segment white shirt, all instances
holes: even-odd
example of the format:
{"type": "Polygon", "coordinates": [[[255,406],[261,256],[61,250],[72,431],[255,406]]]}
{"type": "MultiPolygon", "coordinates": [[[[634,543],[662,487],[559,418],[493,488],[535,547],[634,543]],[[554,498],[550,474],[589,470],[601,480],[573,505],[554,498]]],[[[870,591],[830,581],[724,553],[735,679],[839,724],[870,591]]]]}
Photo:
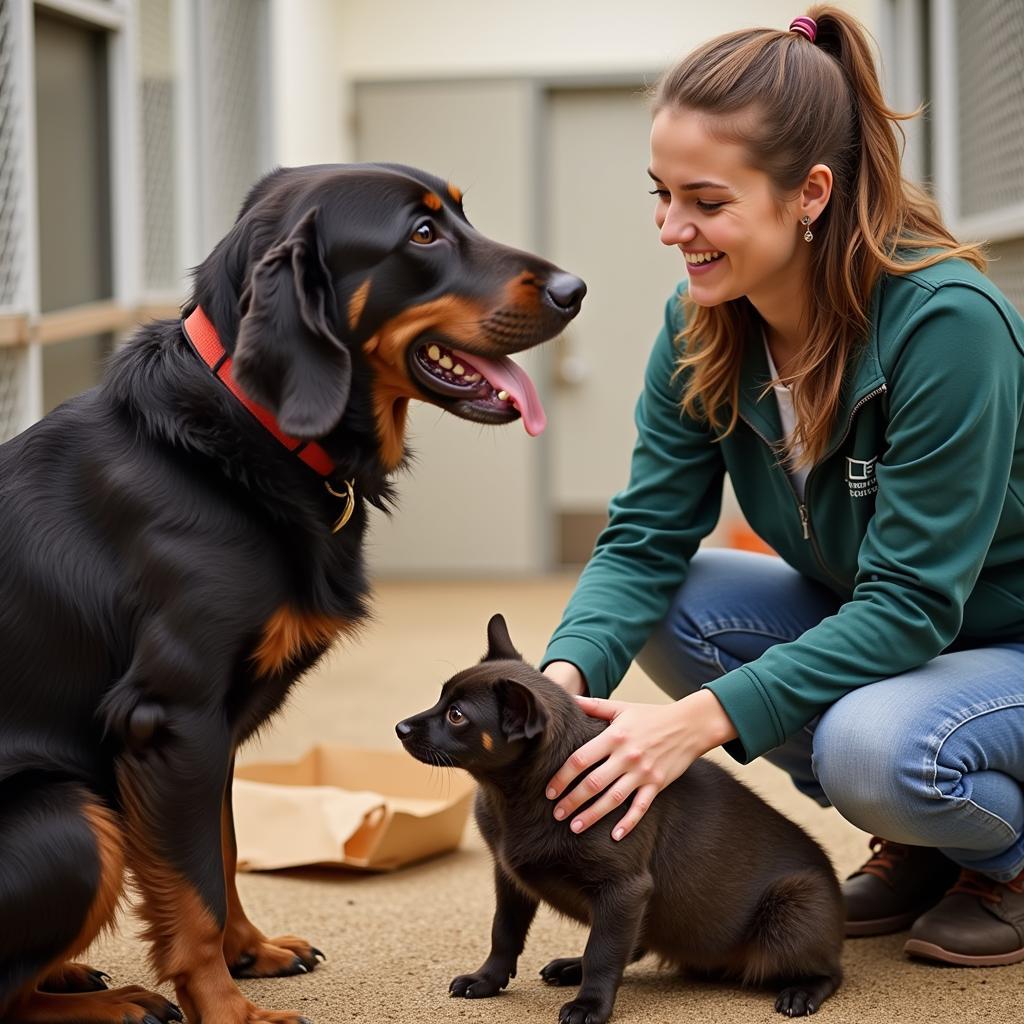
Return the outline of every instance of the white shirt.
{"type": "MultiPolygon", "coordinates": [[[[803,449],[794,439],[797,421],[790,387],[775,382],[773,388],[778,406],[787,451],[791,459],[799,457],[803,449]]],[[[805,484],[810,469],[808,465],[797,469],[787,468],[787,472],[802,502],[804,498],[805,484]]],[[[773,360],[766,336],[763,336],[769,371],[772,378],[778,378],[778,372],[773,360]]]]}

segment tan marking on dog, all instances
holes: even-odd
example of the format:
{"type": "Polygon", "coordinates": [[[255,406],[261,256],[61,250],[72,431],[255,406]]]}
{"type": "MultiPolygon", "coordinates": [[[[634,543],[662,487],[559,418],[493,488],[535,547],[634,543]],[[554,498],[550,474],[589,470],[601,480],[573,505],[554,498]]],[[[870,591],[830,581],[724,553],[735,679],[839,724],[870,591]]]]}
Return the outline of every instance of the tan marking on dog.
{"type": "Polygon", "coordinates": [[[228,1024],[244,1024],[253,1019],[288,1020],[286,1013],[265,1016],[240,991],[229,973],[223,951],[223,930],[193,885],[167,863],[154,841],[144,799],[140,798],[132,774],[119,765],[118,782],[125,812],[128,839],[129,863],[143,896],[138,909],[145,923],[143,937],[150,944],[152,965],[159,981],[171,981],[175,988],[177,1001],[189,1020],[214,1020],[228,1024]]]}
{"type": "Polygon", "coordinates": [[[95,899],[80,933],[68,955],[67,959],[84,950],[106,929],[112,926],[122,894],[126,856],[125,841],[122,824],[111,810],[97,803],[88,803],[83,812],[96,838],[100,868],[98,885],[95,899]]]}
{"type": "Polygon", "coordinates": [[[371,279],[367,278],[356,290],[349,302],[348,309],[348,323],[350,330],[354,330],[356,327],[362,314],[369,292],[371,283],[371,279]]]}
{"type": "Polygon", "coordinates": [[[457,186],[450,182],[448,182],[447,187],[449,194],[455,202],[461,204],[463,197],[463,193],[457,186]]]}
{"type": "MultiPolygon", "coordinates": [[[[174,984],[178,1001],[189,1020],[204,1020],[209,1017],[242,1024],[260,1015],[237,987],[228,970],[223,951],[223,932],[195,889],[166,866],[159,869],[162,884],[177,906],[176,920],[154,957],[156,969],[161,980],[169,980],[174,984]]],[[[149,922],[149,935],[156,931],[163,914],[149,916],[143,913],[149,922]]]]}
{"type": "Polygon", "coordinates": [[[480,324],[488,311],[473,301],[456,296],[443,296],[429,302],[406,309],[382,325],[374,335],[364,343],[364,351],[369,357],[374,371],[373,400],[383,465],[387,471],[395,470],[405,455],[404,441],[409,399],[428,400],[409,376],[406,366],[406,355],[409,345],[427,330],[436,330],[450,340],[451,344],[482,348],[480,324]]]}
{"type": "Polygon", "coordinates": [[[443,203],[440,197],[435,193],[431,191],[426,193],[423,198],[423,204],[433,211],[438,211],[442,208],[443,203]]]}
{"type": "MultiPolygon", "coordinates": [[[[99,878],[94,898],[78,934],[72,943],[40,973],[40,978],[52,974],[90,946],[95,939],[113,927],[124,887],[124,875],[126,864],[126,845],[122,823],[113,812],[87,795],[81,812],[94,835],[99,866],[99,878]]],[[[25,1003],[26,1014],[31,1008],[25,1003]]]]}
{"type": "Polygon", "coordinates": [[[489,752],[493,749],[494,743],[492,736],[488,732],[483,732],[481,737],[483,748],[489,752]]]}
{"type": "Polygon", "coordinates": [[[251,656],[261,674],[269,675],[280,671],[293,660],[305,652],[329,645],[338,636],[351,628],[351,623],[325,615],[300,612],[284,606],[272,615],[265,625],[261,641],[251,656]]]}
{"type": "Polygon", "coordinates": [[[512,308],[518,311],[533,314],[537,312],[540,306],[542,291],[540,283],[535,275],[529,271],[524,271],[505,285],[503,292],[504,300],[501,304],[501,308],[512,308]]]}
{"type": "Polygon", "coordinates": [[[229,974],[224,960],[223,931],[199,893],[169,865],[154,847],[152,829],[128,772],[118,771],[118,779],[128,821],[130,841],[129,860],[142,897],[137,910],[145,925],[142,936],[151,946],[151,961],[158,980],[172,982],[176,999],[188,1020],[217,1019],[233,1024],[246,1024],[253,1016],[253,1005],[242,993],[229,974]]]}
{"type": "MultiPolygon", "coordinates": [[[[179,978],[192,974],[197,965],[212,959],[215,948],[222,965],[221,930],[195,890],[181,875],[167,864],[152,834],[150,816],[145,798],[138,794],[138,785],[130,771],[119,764],[117,775],[122,802],[124,806],[129,843],[129,862],[143,896],[138,911],[146,924],[143,936],[151,945],[151,961],[160,981],[173,980],[178,986],[179,978]]],[[[183,1007],[191,1019],[193,1010],[183,1007]]]]}
{"type": "Polygon", "coordinates": [[[248,919],[237,891],[237,850],[234,838],[233,822],[229,800],[225,797],[222,803],[221,826],[221,843],[226,889],[227,913],[222,943],[226,962],[230,965],[237,963],[242,953],[264,937],[248,919]]]}

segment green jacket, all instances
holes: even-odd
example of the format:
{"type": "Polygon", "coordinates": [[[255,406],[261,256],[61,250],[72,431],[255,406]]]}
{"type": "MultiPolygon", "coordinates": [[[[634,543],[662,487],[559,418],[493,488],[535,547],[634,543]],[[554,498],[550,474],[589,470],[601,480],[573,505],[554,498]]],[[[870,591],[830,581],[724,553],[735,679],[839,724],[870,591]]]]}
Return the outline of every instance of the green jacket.
{"type": "Polygon", "coordinates": [[[753,529],[796,570],[829,586],[843,602],[837,614],[707,685],[722,703],[740,737],[725,748],[744,763],[773,748],[850,690],[915,668],[938,655],[955,639],[1024,641],[1024,321],[989,279],[961,260],[948,260],[923,271],[882,277],[871,300],[871,337],[846,374],[841,408],[827,453],[810,471],[802,504],[771,447],[783,433],[773,392],[758,400],[769,375],[761,335],[747,340],[741,378],[739,422],[733,433],[719,440],[704,422],[680,413],[681,381],[671,382],[677,352],[674,341],[682,328],[681,287],[666,306],[664,326],[655,342],[635,416],[638,432],[627,488],[610,501],[610,518],[542,659],[571,661],[585,674],[592,696],[606,696],[615,688],[686,576],[688,561],[719,518],[723,475],[728,472],[741,507],[753,529]]]}

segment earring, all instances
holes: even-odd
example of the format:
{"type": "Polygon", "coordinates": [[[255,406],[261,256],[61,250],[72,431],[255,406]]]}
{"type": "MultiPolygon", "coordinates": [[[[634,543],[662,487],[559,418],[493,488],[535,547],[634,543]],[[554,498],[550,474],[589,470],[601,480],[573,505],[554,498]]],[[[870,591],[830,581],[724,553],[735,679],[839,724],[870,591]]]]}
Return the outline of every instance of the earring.
{"type": "Polygon", "coordinates": [[[808,225],[810,224],[810,217],[807,215],[801,218],[801,224],[803,224],[806,229],[803,236],[805,241],[809,243],[813,240],[813,235],[808,225]]]}

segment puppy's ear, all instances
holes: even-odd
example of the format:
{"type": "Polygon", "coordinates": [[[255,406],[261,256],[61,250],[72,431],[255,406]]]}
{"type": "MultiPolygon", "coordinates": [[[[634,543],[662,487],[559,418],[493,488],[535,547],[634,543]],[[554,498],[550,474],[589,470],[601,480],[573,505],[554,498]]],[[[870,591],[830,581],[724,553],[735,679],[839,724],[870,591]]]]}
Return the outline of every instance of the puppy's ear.
{"type": "Polygon", "coordinates": [[[350,392],[352,370],[350,353],[338,335],[335,292],[316,229],[317,209],[311,208],[287,236],[269,249],[253,269],[241,300],[242,313],[233,360],[236,379],[247,393],[273,411],[283,431],[303,440],[322,437],[337,424],[344,412],[350,392]]]}
{"type": "Polygon", "coordinates": [[[522,660],[522,656],[512,643],[504,617],[500,614],[495,614],[490,620],[487,627],[488,649],[481,661],[500,660],[522,660]]]}
{"type": "Polygon", "coordinates": [[[535,692],[521,683],[514,680],[499,680],[495,686],[501,709],[501,725],[503,734],[508,741],[533,738],[541,734],[546,728],[549,718],[548,712],[538,698],[535,692]]]}

